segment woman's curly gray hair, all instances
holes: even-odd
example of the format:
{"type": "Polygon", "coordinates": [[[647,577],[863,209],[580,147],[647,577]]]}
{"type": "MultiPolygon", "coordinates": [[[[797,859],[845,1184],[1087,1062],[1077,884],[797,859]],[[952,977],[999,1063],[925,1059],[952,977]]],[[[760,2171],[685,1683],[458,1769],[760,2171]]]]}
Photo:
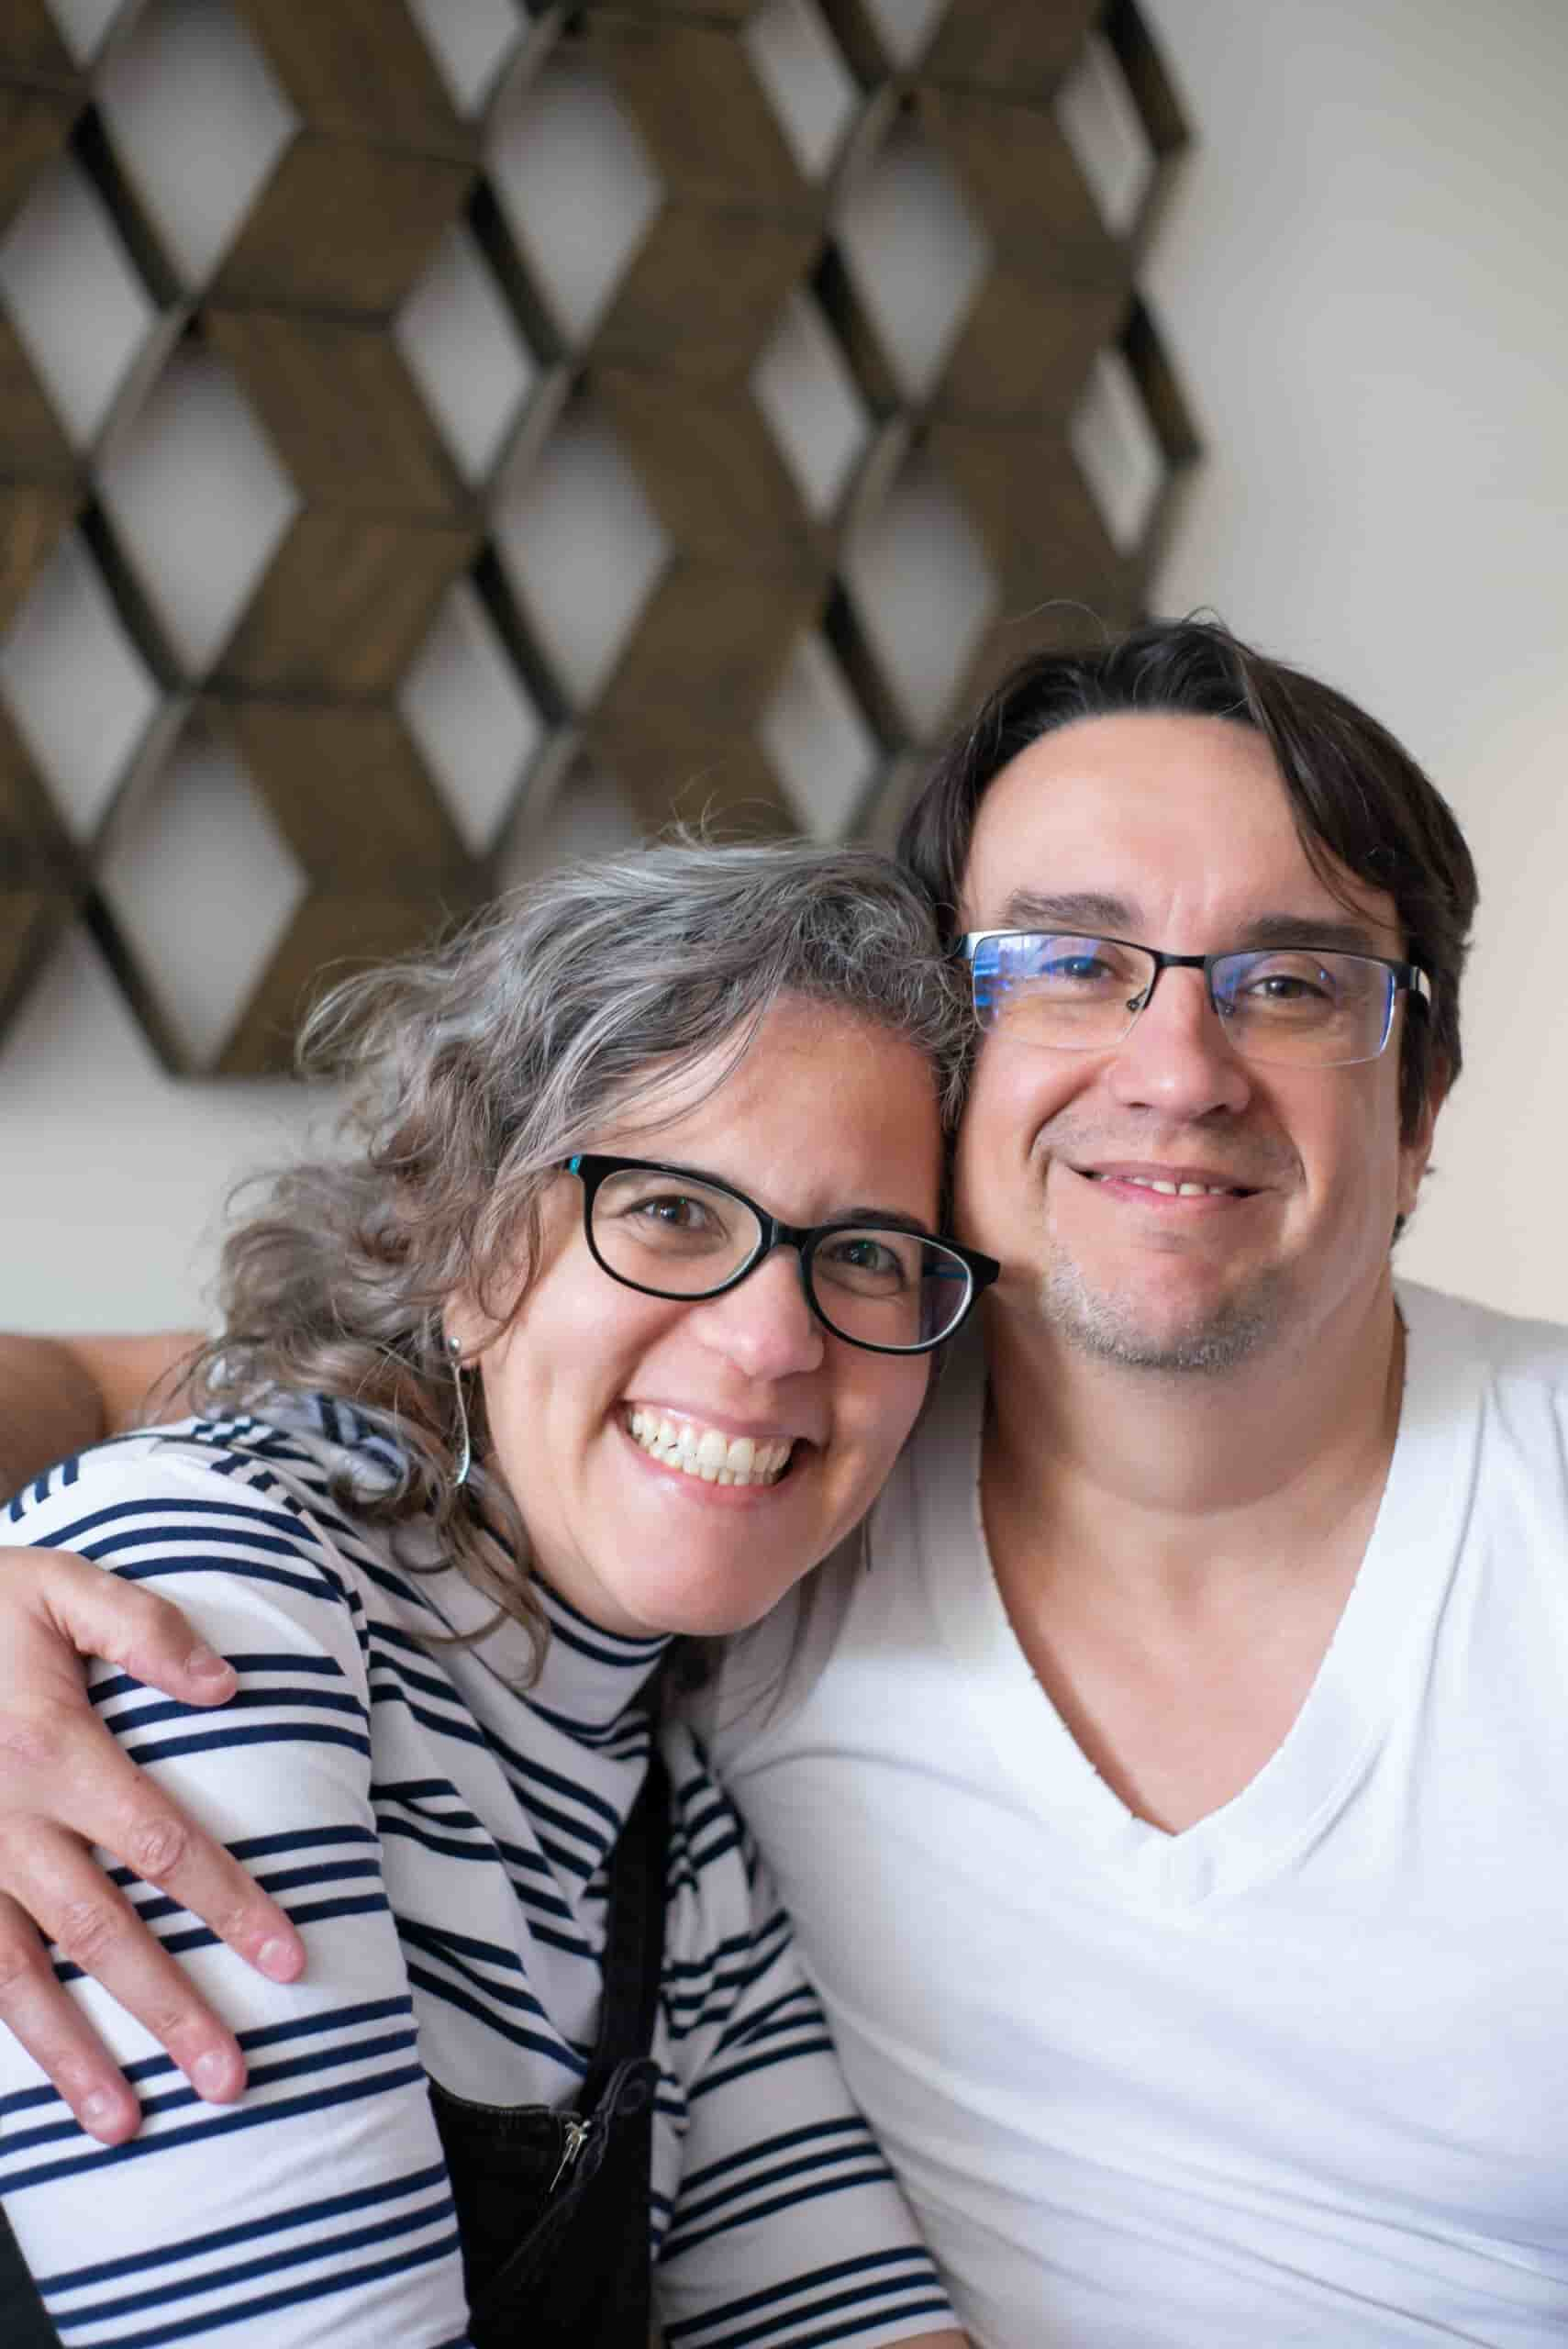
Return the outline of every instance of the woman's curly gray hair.
{"type": "Polygon", "coordinates": [[[399,1483],[361,1508],[395,1520],[430,1515],[446,1557],[539,1636],[542,1620],[523,1572],[524,1531],[509,1494],[485,1468],[483,1395],[473,1382],[476,1472],[463,1492],[451,1486],[459,1436],[453,1371],[443,1342],[442,1308],[455,1293],[473,1298],[499,1329],[517,1308],[537,1251],[540,1197],[566,1157],[600,1141],[606,1125],[653,1117],[672,1080],[711,1059],[716,1085],[746,1050],[771,1007],[792,996],[850,1011],[912,1043],[928,1058],[945,1119],[956,1114],[967,1019],[926,902],[892,862],[869,851],[780,844],[714,847],[685,837],[638,853],[568,865],[495,905],[428,955],[384,966],[339,985],[315,1008],[301,1037],[301,1067],[347,1079],[349,1154],[295,1165],[264,1178],[262,1205],[227,1241],[218,1282],[224,1331],[199,1361],[194,1381],[209,1408],[263,1404],[268,1393],[328,1391],[392,1435],[406,1466],[399,1483]]]}

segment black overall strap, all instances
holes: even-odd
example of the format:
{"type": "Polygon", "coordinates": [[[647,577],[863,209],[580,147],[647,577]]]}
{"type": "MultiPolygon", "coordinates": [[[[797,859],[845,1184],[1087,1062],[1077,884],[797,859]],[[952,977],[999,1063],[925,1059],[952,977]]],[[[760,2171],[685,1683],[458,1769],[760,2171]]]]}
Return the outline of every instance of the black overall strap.
{"type": "Polygon", "coordinates": [[[4,2212],[0,2209],[0,2342],[6,2349],[59,2349],[59,2337],[49,2320],[36,2285],[4,2212]]]}
{"type": "Polygon", "coordinates": [[[579,2100],[582,2110],[590,2111],[603,2095],[618,2065],[651,2053],[662,1971],[666,1865],[669,1837],[669,1784],[657,1744],[651,1749],[645,1779],[617,1844],[606,1882],[607,1913],[599,2035],[579,2100]]]}
{"type": "Polygon", "coordinates": [[[607,1912],[599,2033],[576,2107],[579,2132],[545,2210],[473,2308],[475,2341],[497,2338],[497,2321],[526,2321],[528,2340],[584,2349],[645,2349],[651,2332],[651,2170],[657,2066],[651,2054],[662,1967],[669,1801],[668,1776],[655,1747],[647,1775],[612,1855],[606,1884],[607,1912]]]}

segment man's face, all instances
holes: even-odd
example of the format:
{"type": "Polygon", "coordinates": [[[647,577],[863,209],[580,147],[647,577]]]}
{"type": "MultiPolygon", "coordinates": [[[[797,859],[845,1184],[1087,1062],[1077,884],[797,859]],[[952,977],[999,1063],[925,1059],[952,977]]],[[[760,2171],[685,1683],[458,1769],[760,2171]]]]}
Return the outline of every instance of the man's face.
{"type": "MultiPolygon", "coordinates": [[[[1346,1067],[1269,1067],[1241,1060],[1227,1041],[1200,971],[1166,970],[1128,1038],[1114,1051],[1073,1052],[989,1034],[980,1051],[957,1152],[957,1201],[962,1234],[1004,1263],[996,1309],[1026,1315],[1089,1354],[1149,1369],[1223,1372],[1282,1341],[1296,1345],[1361,1327],[1386,1282],[1394,1219],[1411,1209],[1430,1144],[1430,1124],[1408,1145],[1399,1137],[1399,1043],[1408,999],[1401,997],[1389,1043],[1379,1060],[1346,1067]],[[1153,1182],[1202,1187],[1173,1196],[1153,1182]]],[[[1097,931],[1179,953],[1244,948],[1264,921],[1299,922],[1302,942],[1353,944],[1345,925],[1356,923],[1368,953],[1403,959],[1406,948],[1390,898],[1343,877],[1343,894],[1329,891],[1305,857],[1271,753],[1256,730],[1224,719],[1133,713],[1076,723],[1031,745],[997,775],[980,806],[963,888],[962,926],[1097,931]]]]}

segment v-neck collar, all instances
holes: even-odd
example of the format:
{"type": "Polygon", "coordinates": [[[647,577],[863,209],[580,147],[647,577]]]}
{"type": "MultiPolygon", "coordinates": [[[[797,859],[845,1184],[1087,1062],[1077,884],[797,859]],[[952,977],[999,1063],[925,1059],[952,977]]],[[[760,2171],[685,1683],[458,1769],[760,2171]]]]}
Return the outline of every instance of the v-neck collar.
{"type": "Polygon", "coordinates": [[[960,1683],[1019,1794],[1090,1866],[1118,1880],[1125,1896],[1163,1906],[1187,1906],[1232,1894],[1284,1865],[1327,1830],[1377,1758],[1408,1674],[1426,1647],[1451,1582],[1477,1443],[1480,1366],[1463,1349],[1440,1342],[1447,1299],[1401,1285],[1398,1299],[1407,1331],[1406,1371],[1398,1434],[1371,1538],[1338,1626],[1297,1717],[1274,1753],[1232,1799],[1175,1835],[1137,1818],[1095,1771],[1033,1674],[1010,1622],[989,1561],[978,1491],[986,1378],[978,1344],[949,1364],[942,1408],[916,1463],[928,1603],[960,1671],[960,1683]]]}

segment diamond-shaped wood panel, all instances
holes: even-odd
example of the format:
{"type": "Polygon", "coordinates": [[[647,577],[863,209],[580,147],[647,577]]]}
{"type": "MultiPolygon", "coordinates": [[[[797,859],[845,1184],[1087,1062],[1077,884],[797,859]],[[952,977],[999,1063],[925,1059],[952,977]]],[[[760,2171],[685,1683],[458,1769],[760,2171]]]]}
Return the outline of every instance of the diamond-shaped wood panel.
{"type": "Polygon", "coordinates": [[[398,950],[563,846],[702,812],[757,829],[884,835],[929,741],[1030,641],[1134,617],[1193,429],[1136,281],[1167,169],[1185,139],[1177,101],[1133,0],[947,0],[913,12],[865,0],[622,0],[466,14],[393,0],[127,0],[98,11],[13,0],[0,32],[0,1019],[10,1015],[64,923],[83,918],[169,1067],[242,1074],[282,1066],[319,966],[398,950]],[[207,961],[229,996],[184,1017],[175,997],[203,951],[136,897],[162,867],[186,896],[228,889],[235,934],[207,961]]]}

